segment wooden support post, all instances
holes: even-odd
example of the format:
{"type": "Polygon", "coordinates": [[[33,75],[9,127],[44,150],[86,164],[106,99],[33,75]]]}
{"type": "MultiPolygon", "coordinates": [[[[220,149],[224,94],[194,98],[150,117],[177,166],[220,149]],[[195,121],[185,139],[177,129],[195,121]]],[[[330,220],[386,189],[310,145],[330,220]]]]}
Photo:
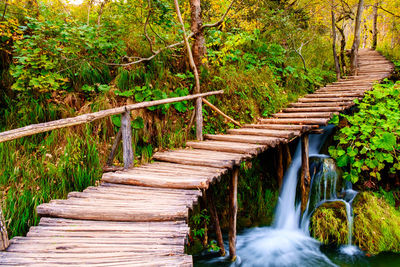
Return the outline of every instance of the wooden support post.
{"type": "Polygon", "coordinates": [[[9,242],[8,235],[6,227],[5,222],[1,208],[0,206],[0,251],[3,251],[7,249],[9,245],[9,242]]]}
{"type": "Polygon", "coordinates": [[[213,192],[211,187],[210,187],[206,196],[207,200],[208,207],[210,212],[211,218],[214,224],[216,235],[217,240],[217,244],[220,249],[220,255],[223,256],[226,254],[224,246],[222,232],[220,226],[218,215],[215,205],[213,197],[213,192]]]}
{"type": "Polygon", "coordinates": [[[202,104],[202,98],[200,97],[196,99],[196,136],[198,141],[203,141],[203,123],[202,104]]]}
{"type": "Polygon", "coordinates": [[[229,195],[230,199],[230,203],[229,232],[229,247],[230,259],[231,261],[235,261],[237,256],[236,253],[236,235],[237,213],[237,190],[238,182],[239,166],[235,166],[233,170],[233,172],[230,184],[230,190],[229,195]]]}
{"type": "Polygon", "coordinates": [[[108,157],[106,165],[111,166],[113,165],[113,160],[115,157],[116,152],[120,141],[121,141],[122,133],[122,127],[121,127],[118,132],[113,144],[109,157],[108,157]]]}
{"type": "Polygon", "coordinates": [[[277,176],[279,188],[283,187],[282,186],[284,173],[283,160],[283,145],[279,145],[277,149],[277,167],[276,172],[277,170],[277,176]]]}
{"type": "Polygon", "coordinates": [[[302,214],[305,211],[308,199],[310,183],[309,161],[309,135],[310,134],[306,133],[302,135],[301,140],[302,163],[301,170],[301,210],[302,214]]]}
{"type": "Polygon", "coordinates": [[[286,169],[288,169],[292,162],[292,158],[289,146],[288,144],[284,144],[283,147],[283,151],[284,149],[283,153],[286,160],[285,170],[286,169]]]}
{"type": "Polygon", "coordinates": [[[134,158],[132,144],[132,131],[131,122],[130,111],[126,111],[126,112],[122,114],[121,124],[121,128],[123,144],[123,154],[124,168],[127,169],[133,166],[134,158]]]}

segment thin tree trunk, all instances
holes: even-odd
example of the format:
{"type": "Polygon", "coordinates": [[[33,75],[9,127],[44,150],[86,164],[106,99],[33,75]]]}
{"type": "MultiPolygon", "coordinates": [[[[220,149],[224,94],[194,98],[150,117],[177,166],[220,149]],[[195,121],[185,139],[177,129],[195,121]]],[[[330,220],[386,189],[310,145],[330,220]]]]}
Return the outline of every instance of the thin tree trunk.
{"type": "MultiPolygon", "coordinates": [[[[195,80],[195,92],[199,92],[201,91],[200,86],[200,80],[197,67],[196,67],[190,45],[187,37],[185,28],[183,20],[181,14],[178,0],[174,0],[174,3],[179,21],[181,25],[182,33],[184,41],[186,46],[189,62],[194,74],[195,80]]],[[[201,98],[197,98],[199,99],[196,99],[196,134],[197,140],[201,141],[203,140],[202,131],[203,122],[202,107],[202,102],[201,98]]]]}
{"type": "Polygon", "coordinates": [[[4,9],[2,17],[2,19],[3,21],[7,10],[8,4],[8,0],[6,0],[5,3],[4,9]]]}
{"type": "Polygon", "coordinates": [[[101,21],[102,15],[103,14],[105,5],[107,4],[109,0],[105,0],[101,3],[100,8],[98,14],[97,21],[97,25],[99,26],[101,25],[101,21]]]}
{"type": "Polygon", "coordinates": [[[366,19],[364,19],[364,29],[363,44],[363,48],[365,48],[367,44],[368,34],[368,28],[366,24],[366,19]]]}
{"type": "Polygon", "coordinates": [[[337,55],[336,46],[336,31],[335,27],[336,23],[335,14],[332,6],[331,14],[332,30],[332,47],[334,60],[335,66],[336,76],[339,81],[341,74],[339,62],[339,59],[337,55]]]}
{"type": "Polygon", "coordinates": [[[362,15],[364,7],[364,0],[359,0],[356,18],[355,21],[354,39],[353,44],[351,50],[351,69],[352,75],[357,75],[357,69],[358,51],[360,44],[361,24],[362,15]]]}
{"type": "Polygon", "coordinates": [[[196,67],[198,68],[202,65],[204,56],[206,55],[206,49],[204,33],[202,26],[203,26],[202,15],[201,4],[201,0],[190,0],[191,14],[191,30],[194,35],[194,41],[192,47],[193,56],[196,67]]]}
{"type": "Polygon", "coordinates": [[[89,0],[88,2],[87,15],[87,25],[91,24],[90,23],[90,16],[91,8],[93,0],[89,0]]]}
{"type": "Polygon", "coordinates": [[[341,70],[343,74],[346,74],[347,69],[346,64],[345,52],[346,42],[346,37],[344,33],[344,25],[343,23],[343,28],[337,27],[338,30],[341,35],[341,39],[340,44],[341,44],[340,53],[340,60],[341,70]]]}
{"type": "Polygon", "coordinates": [[[377,47],[378,31],[377,27],[378,13],[378,2],[376,2],[373,7],[373,30],[372,45],[372,49],[374,49],[374,51],[377,47]]]}

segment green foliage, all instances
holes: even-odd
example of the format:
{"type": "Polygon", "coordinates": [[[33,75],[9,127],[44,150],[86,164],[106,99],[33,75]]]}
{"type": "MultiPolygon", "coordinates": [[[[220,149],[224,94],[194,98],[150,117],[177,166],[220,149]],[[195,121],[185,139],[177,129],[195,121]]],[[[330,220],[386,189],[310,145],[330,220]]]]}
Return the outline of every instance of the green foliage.
{"type": "Polygon", "coordinates": [[[311,218],[310,225],[310,232],[312,236],[324,244],[347,244],[348,240],[348,230],[346,210],[344,203],[340,202],[333,202],[331,203],[326,203],[317,208],[313,214],[311,218]]]}
{"type": "Polygon", "coordinates": [[[192,236],[196,238],[202,238],[205,234],[206,229],[206,225],[208,225],[210,221],[210,217],[208,214],[208,213],[207,209],[204,209],[190,217],[190,221],[192,236]]]}
{"type": "Polygon", "coordinates": [[[93,85],[100,84],[97,87],[99,91],[108,91],[108,88],[103,85],[110,81],[109,68],[101,62],[113,59],[124,53],[122,49],[123,42],[113,33],[112,29],[91,27],[74,20],[57,18],[58,17],[48,18],[46,20],[29,17],[26,26],[20,26],[24,33],[23,38],[14,42],[14,64],[11,68],[11,73],[15,80],[12,89],[18,91],[25,91],[42,92],[71,89],[72,88],[78,89],[80,85],[84,85],[82,90],[88,92],[94,91],[93,85]]]}
{"type": "Polygon", "coordinates": [[[341,115],[347,120],[348,126],[341,129],[335,138],[338,142],[337,147],[330,147],[329,152],[334,159],[336,159],[338,166],[344,168],[344,178],[355,183],[362,177],[372,177],[378,180],[388,173],[397,173],[400,169],[400,127],[399,123],[400,119],[400,82],[395,84],[389,82],[386,84],[382,84],[374,86],[374,90],[367,93],[361,103],[356,101],[360,110],[353,115],[341,115]]]}
{"type": "Polygon", "coordinates": [[[354,201],[354,242],[364,250],[371,254],[377,254],[384,251],[400,252],[400,231],[399,227],[400,223],[400,212],[386,202],[383,198],[379,198],[370,193],[365,192],[359,194],[354,201]]]}

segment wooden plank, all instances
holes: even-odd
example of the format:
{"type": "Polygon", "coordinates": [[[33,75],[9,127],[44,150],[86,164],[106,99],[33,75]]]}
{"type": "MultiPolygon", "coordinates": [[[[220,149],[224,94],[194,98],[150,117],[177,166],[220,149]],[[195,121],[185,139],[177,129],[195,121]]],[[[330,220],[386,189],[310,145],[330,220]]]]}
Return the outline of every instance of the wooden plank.
{"type": "Polygon", "coordinates": [[[315,93],[307,95],[308,98],[330,98],[341,97],[339,98],[346,97],[360,97],[364,95],[363,93],[355,92],[341,92],[343,93],[335,92],[336,93],[331,92],[329,93],[315,92],[315,93]]]}
{"type": "Polygon", "coordinates": [[[297,113],[291,112],[293,113],[281,113],[273,114],[272,116],[275,118],[331,118],[333,114],[332,112],[295,112],[297,113]]]}
{"type": "Polygon", "coordinates": [[[112,183],[132,185],[140,186],[153,187],[169,188],[188,189],[198,189],[208,188],[210,180],[209,178],[197,179],[189,179],[184,176],[174,176],[170,178],[164,178],[155,176],[147,176],[141,175],[135,176],[131,174],[127,174],[121,175],[108,173],[103,175],[102,181],[112,183]]]}
{"type": "Polygon", "coordinates": [[[281,111],[286,112],[295,112],[293,113],[300,112],[339,112],[344,110],[344,108],[342,107],[304,107],[302,108],[286,108],[281,111]]]}
{"type": "Polygon", "coordinates": [[[306,103],[308,102],[303,102],[293,103],[288,106],[293,107],[299,108],[302,107],[343,107],[347,108],[353,106],[355,102],[351,101],[346,101],[344,102],[312,102],[306,103]]]}
{"type": "Polygon", "coordinates": [[[211,135],[207,134],[209,135],[205,135],[205,138],[210,140],[223,141],[231,142],[248,143],[255,144],[266,145],[270,147],[274,147],[280,143],[285,143],[289,141],[286,139],[275,137],[256,136],[250,135],[211,135]]]}
{"type": "Polygon", "coordinates": [[[346,97],[328,98],[308,98],[306,95],[306,97],[298,99],[298,102],[308,103],[311,102],[348,102],[352,101],[357,98],[350,97],[346,97]]]}
{"type": "Polygon", "coordinates": [[[187,219],[188,215],[188,211],[186,207],[155,207],[150,205],[138,207],[127,207],[123,208],[121,207],[117,209],[113,206],[105,206],[100,203],[96,206],[69,205],[51,204],[42,204],[37,207],[37,213],[42,216],[46,216],[84,220],[98,220],[105,221],[103,220],[114,221],[159,221],[178,220],[187,219]]]}
{"type": "Polygon", "coordinates": [[[193,148],[208,150],[226,152],[246,154],[256,155],[266,150],[266,146],[254,144],[244,143],[231,142],[215,141],[205,141],[201,142],[187,142],[186,145],[193,148]]]}
{"type": "Polygon", "coordinates": [[[247,135],[266,136],[273,137],[277,137],[281,138],[290,139],[294,137],[296,135],[300,135],[300,131],[286,130],[274,130],[262,129],[246,128],[242,128],[240,129],[229,129],[227,132],[230,134],[235,134],[242,135],[240,134],[247,135]]]}
{"type": "Polygon", "coordinates": [[[297,118],[291,119],[285,118],[287,119],[280,118],[278,119],[260,119],[261,124],[262,123],[277,124],[287,124],[314,125],[319,125],[323,126],[328,124],[327,123],[329,122],[329,119],[325,118],[297,118]]]}
{"type": "Polygon", "coordinates": [[[279,130],[287,130],[305,132],[310,130],[313,128],[317,128],[320,126],[316,125],[305,125],[279,124],[247,124],[243,127],[250,128],[262,129],[279,130]]]}
{"type": "Polygon", "coordinates": [[[212,160],[204,158],[192,158],[186,157],[182,155],[173,154],[169,152],[157,152],[153,157],[153,158],[158,160],[163,161],[182,164],[185,165],[193,165],[210,167],[225,168],[231,168],[235,165],[235,161],[233,160],[226,160],[222,159],[218,160],[212,159],[212,160]]]}
{"type": "MultiPolygon", "coordinates": [[[[178,221],[154,222],[126,222],[104,221],[97,221],[95,222],[97,226],[111,227],[130,227],[136,229],[143,229],[145,228],[150,230],[155,229],[178,229],[187,227],[186,221],[182,220],[181,221],[177,220],[178,221]]],[[[80,226],[93,226],[93,221],[81,220],[58,218],[42,217],[39,222],[39,226],[62,226],[60,227],[69,226],[73,227],[80,226]]],[[[186,190],[176,190],[179,191],[188,191],[186,190]]]]}

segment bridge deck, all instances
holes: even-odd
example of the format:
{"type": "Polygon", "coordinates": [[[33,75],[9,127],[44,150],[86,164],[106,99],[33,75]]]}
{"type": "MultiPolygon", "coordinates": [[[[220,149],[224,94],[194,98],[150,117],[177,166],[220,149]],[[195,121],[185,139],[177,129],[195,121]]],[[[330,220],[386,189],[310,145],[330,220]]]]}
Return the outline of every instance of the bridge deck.
{"type": "Polygon", "coordinates": [[[154,158],[156,162],[124,171],[104,173],[101,186],[87,188],[82,192],[71,192],[66,200],[53,200],[49,203],[38,206],[37,211],[42,217],[38,226],[32,227],[26,237],[14,237],[7,251],[0,253],[0,266],[47,266],[68,265],[79,266],[83,265],[106,266],[192,266],[192,257],[184,254],[184,247],[189,230],[187,223],[189,209],[195,204],[201,194],[200,189],[206,189],[234,166],[276,145],[289,142],[304,132],[327,124],[333,114],[351,107],[355,98],[361,98],[366,91],[371,89],[374,82],[389,76],[394,66],[375,51],[361,50],[359,58],[359,76],[350,77],[328,85],[300,99],[289,107],[267,119],[260,119],[258,124],[246,125],[242,128],[229,130],[227,135],[205,135],[206,141],[200,142],[187,142],[188,148],[155,153],[154,158]]]}

